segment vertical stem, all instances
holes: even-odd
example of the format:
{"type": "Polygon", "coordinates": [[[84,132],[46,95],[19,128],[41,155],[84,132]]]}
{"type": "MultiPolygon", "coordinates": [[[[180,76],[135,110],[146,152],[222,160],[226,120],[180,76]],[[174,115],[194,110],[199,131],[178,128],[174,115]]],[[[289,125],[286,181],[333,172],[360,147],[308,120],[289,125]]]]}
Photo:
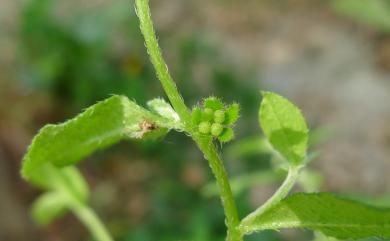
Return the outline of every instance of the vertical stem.
{"type": "Polygon", "coordinates": [[[242,241],[242,235],[238,227],[240,221],[237,210],[236,205],[231,189],[226,170],[220,157],[217,152],[215,147],[210,138],[194,137],[195,142],[197,143],[200,149],[204,154],[206,159],[208,160],[213,173],[216,179],[218,187],[219,188],[223,206],[226,218],[226,223],[228,230],[227,241],[242,241]]]}
{"type": "Polygon", "coordinates": [[[190,114],[188,109],[184,102],[182,97],[178,91],[177,87],[175,83],[169,73],[168,68],[162,56],[155,33],[151,17],[149,5],[149,0],[136,0],[136,11],[138,16],[140,20],[140,27],[146,43],[147,50],[158,77],[172,105],[184,123],[185,128],[188,129],[190,125],[190,114]]]}
{"type": "Polygon", "coordinates": [[[178,90],[175,83],[169,73],[168,68],[162,56],[155,33],[152,20],[150,15],[149,0],[135,0],[137,15],[140,20],[141,30],[145,39],[146,47],[150,56],[151,61],[157,73],[157,75],[173,107],[180,117],[187,132],[191,134],[208,161],[216,180],[221,193],[222,202],[226,217],[226,223],[228,230],[227,241],[242,241],[242,236],[238,229],[239,221],[237,210],[225,168],[210,138],[203,139],[196,136],[196,133],[193,129],[191,123],[191,115],[178,90]]]}
{"type": "Polygon", "coordinates": [[[228,230],[227,241],[242,241],[242,235],[238,229],[239,221],[236,205],[232,193],[225,168],[210,138],[203,139],[196,136],[196,133],[193,129],[191,122],[191,115],[180,94],[172,78],[169,73],[167,66],[162,56],[154,30],[149,7],[149,0],[135,0],[137,14],[140,20],[140,27],[145,40],[148,53],[150,55],[151,61],[157,73],[159,79],[173,107],[180,117],[184,125],[186,131],[191,134],[208,161],[215,177],[221,193],[222,202],[226,217],[226,223],[228,230]]]}
{"type": "Polygon", "coordinates": [[[74,213],[79,219],[87,228],[91,234],[95,241],[113,241],[113,240],[106,228],[94,211],[89,207],[84,204],[77,201],[73,202],[72,203],[71,208],[74,213]]]}

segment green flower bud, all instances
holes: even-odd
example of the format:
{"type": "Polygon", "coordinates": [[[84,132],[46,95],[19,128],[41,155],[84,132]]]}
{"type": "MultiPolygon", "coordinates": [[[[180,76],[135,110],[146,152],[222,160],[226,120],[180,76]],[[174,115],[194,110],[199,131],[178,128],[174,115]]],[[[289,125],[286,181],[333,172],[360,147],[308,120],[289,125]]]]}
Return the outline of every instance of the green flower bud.
{"type": "Polygon", "coordinates": [[[199,107],[195,107],[193,110],[191,115],[192,121],[193,124],[198,125],[201,121],[202,116],[202,112],[200,108],[199,107]]]}
{"type": "Polygon", "coordinates": [[[223,102],[219,99],[215,97],[209,97],[204,100],[204,108],[210,108],[214,110],[219,110],[224,108],[224,106],[223,102]]]}
{"type": "Polygon", "coordinates": [[[223,123],[225,120],[225,112],[222,110],[218,110],[214,112],[214,121],[217,123],[223,123]]]}
{"type": "Polygon", "coordinates": [[[201,122],[199,125],[199,132],[203,134],[209,134],[210,132],[211,126],[210,122],[201,122]]]}
{"type": "Polygon", "coordinates": [[[202,116],[202,120],[205,121],[212,121],[214,116],[214,112],[213,110],[209,108],[205,108],[203,111],[202,116]]]}
{"type": "Polygon", "coordinates": [[[216,137],[217,137],[222,133],[223,129],[224,129],[222,125],[218,123],[215,123],[211,125],[211,134],[216,137]]]}

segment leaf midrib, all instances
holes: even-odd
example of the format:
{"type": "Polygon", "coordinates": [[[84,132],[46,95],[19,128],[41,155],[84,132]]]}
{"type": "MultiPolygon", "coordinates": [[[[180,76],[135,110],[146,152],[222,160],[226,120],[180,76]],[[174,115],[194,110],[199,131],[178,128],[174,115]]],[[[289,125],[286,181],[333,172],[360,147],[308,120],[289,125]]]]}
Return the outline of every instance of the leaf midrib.
{"type": "Polygon", "coordinates": [[[302,227],[321,228],[360,228],[358,229],[367,228],[390,228],[390,223],[385,223],[381,225],[375,224],[368,224],[346,223],[323,223],[303,222],[296,221],[292,222],[278,222],[277,224],[273,224],[263,225],[264,224],[257,225],[243,226],[242,229],[247,233],[255,231],[270,229],[287,228],[296,228],[302,227]]]}
{"type": "MultiPolygon", "coordinates": [[[[282,129],[283,136],[287,145],[285,145],[286,149],[288,150],[289,154],[293,156],[293,153],[289,147],[292,146],[292,145],[289,139],[286,134],[283,130],[285,127],[280,120],[275,110],[273,104],[274,106],[274,101],[270,97],[269,100],[271,103],[270,107],[273,115],[275,116],[276,121],[280,127],[281,131],[282,129]]],[[[294,161],[296,160],[291,160],[294,161]]]]}

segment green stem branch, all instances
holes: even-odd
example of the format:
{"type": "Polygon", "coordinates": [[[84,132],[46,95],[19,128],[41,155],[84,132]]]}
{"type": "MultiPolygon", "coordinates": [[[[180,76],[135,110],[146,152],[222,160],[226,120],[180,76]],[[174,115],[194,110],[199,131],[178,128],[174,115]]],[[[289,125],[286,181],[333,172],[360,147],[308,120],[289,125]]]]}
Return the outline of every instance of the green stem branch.
{"type": "Polygon", "coordinates": [[[290,167],[286,178],[283,183],[271,198],[270,198],[261,206],[242,220],[240,227],[240,228],[244,234],[245,232],[245,226],[250,223],[253,222],[253,219],[259,216],[273,206],[278,203],[284,198],[286,197],[296,182],[299,176],[300,169],[303,167],[299,166],[293,166],[291,167],[290,167]]]}
{"type": "Polygon", "coordinates": [[[91,234],[95,241],[113,241],[113,240],[106,228],[94,211],[89,207],[82,203],[76,201],[72,203],[71,208],[74,213],[78,218],[87,228],[91,234]]]}

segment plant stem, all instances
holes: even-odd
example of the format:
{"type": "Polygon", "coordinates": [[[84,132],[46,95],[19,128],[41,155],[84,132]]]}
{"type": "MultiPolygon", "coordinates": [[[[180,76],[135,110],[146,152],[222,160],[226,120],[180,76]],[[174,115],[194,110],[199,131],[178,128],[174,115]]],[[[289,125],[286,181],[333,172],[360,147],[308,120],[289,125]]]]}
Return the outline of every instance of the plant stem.
{"type": "Polygon", "coordinates": [[[225,168],[222,161],[219,156],[213,143],[211,138],[202,138],[197,135],[191,123],[191,115],[178,90],[175,83],[170,75],[166,64],[162,56],[154,30],[149,7],[149,0],[135,0],[137,14],[140,20],[140,27],[145,40],[148,53],[150,55],[151,61],[157,73],[159,79],[173,107],[180,117],[183,123],[185,129],[193,138],[209,163],[216,180],[221,193],[222,202],[226,218],[226,223],[228,230],[227,241],[242,241],[242,236],[238,229],[239,221],[236,205],[232,193],[225,168]]]}
{"type": "Polygon", "coordinates": [[[167,65],[164,60],[161,53],[155,33],[151,17],[149,5],[149,0],[136,0],[136,11],[140,21],[140,25],[141,31],[144,37],[148,53],[150,57],[152,63],[156,71],[158,77],[171,103],[175,110],[178,114],[183,122],[184,126],[187,130],[190,128],[191,119],[189,111],[183,100],[183,99],[179,92],[175,83],[169,73],[167,65]]]}
{"type": "Polygon", "coordinates": [[[219,188],[223,206],[226,218],[226,223],[228,230],[227,241],[242,241],[242,235],[238,227],[240,221],[238,215],[236,204],[232,193],[226,170],[221,159],[216,150],[211,138],[204,138],[195,136],[194,139],[198,145],[200,149],[204,154],[205,158],[208,160],[213,173],[216,179],[218,187],[219,188]]]}
{"type": "Polygon", "coordinates": [[[240,229],[244,234],[245,232],[245,227],[250,223],[256,218],[279,202],[288,195],[289,192],[292,188],[297,180],[299,176],[300,168],[301,170],[302,166],[293,166],[291,167],[290,167],[286,178],[283,183],[271,198],[270,198],[261,206],[256,210],[243,219],[240,225],[240,229]]]}
{"type": "Polygon", "coordinates": [[[91,208],[84,204],[78,201],[74,201],[71,205],[71,208],[74,213],[79,219],[87,228],[91,234],[95,241],[113,241],[113,240],[106,228],[94,211],[91,208]]]}

